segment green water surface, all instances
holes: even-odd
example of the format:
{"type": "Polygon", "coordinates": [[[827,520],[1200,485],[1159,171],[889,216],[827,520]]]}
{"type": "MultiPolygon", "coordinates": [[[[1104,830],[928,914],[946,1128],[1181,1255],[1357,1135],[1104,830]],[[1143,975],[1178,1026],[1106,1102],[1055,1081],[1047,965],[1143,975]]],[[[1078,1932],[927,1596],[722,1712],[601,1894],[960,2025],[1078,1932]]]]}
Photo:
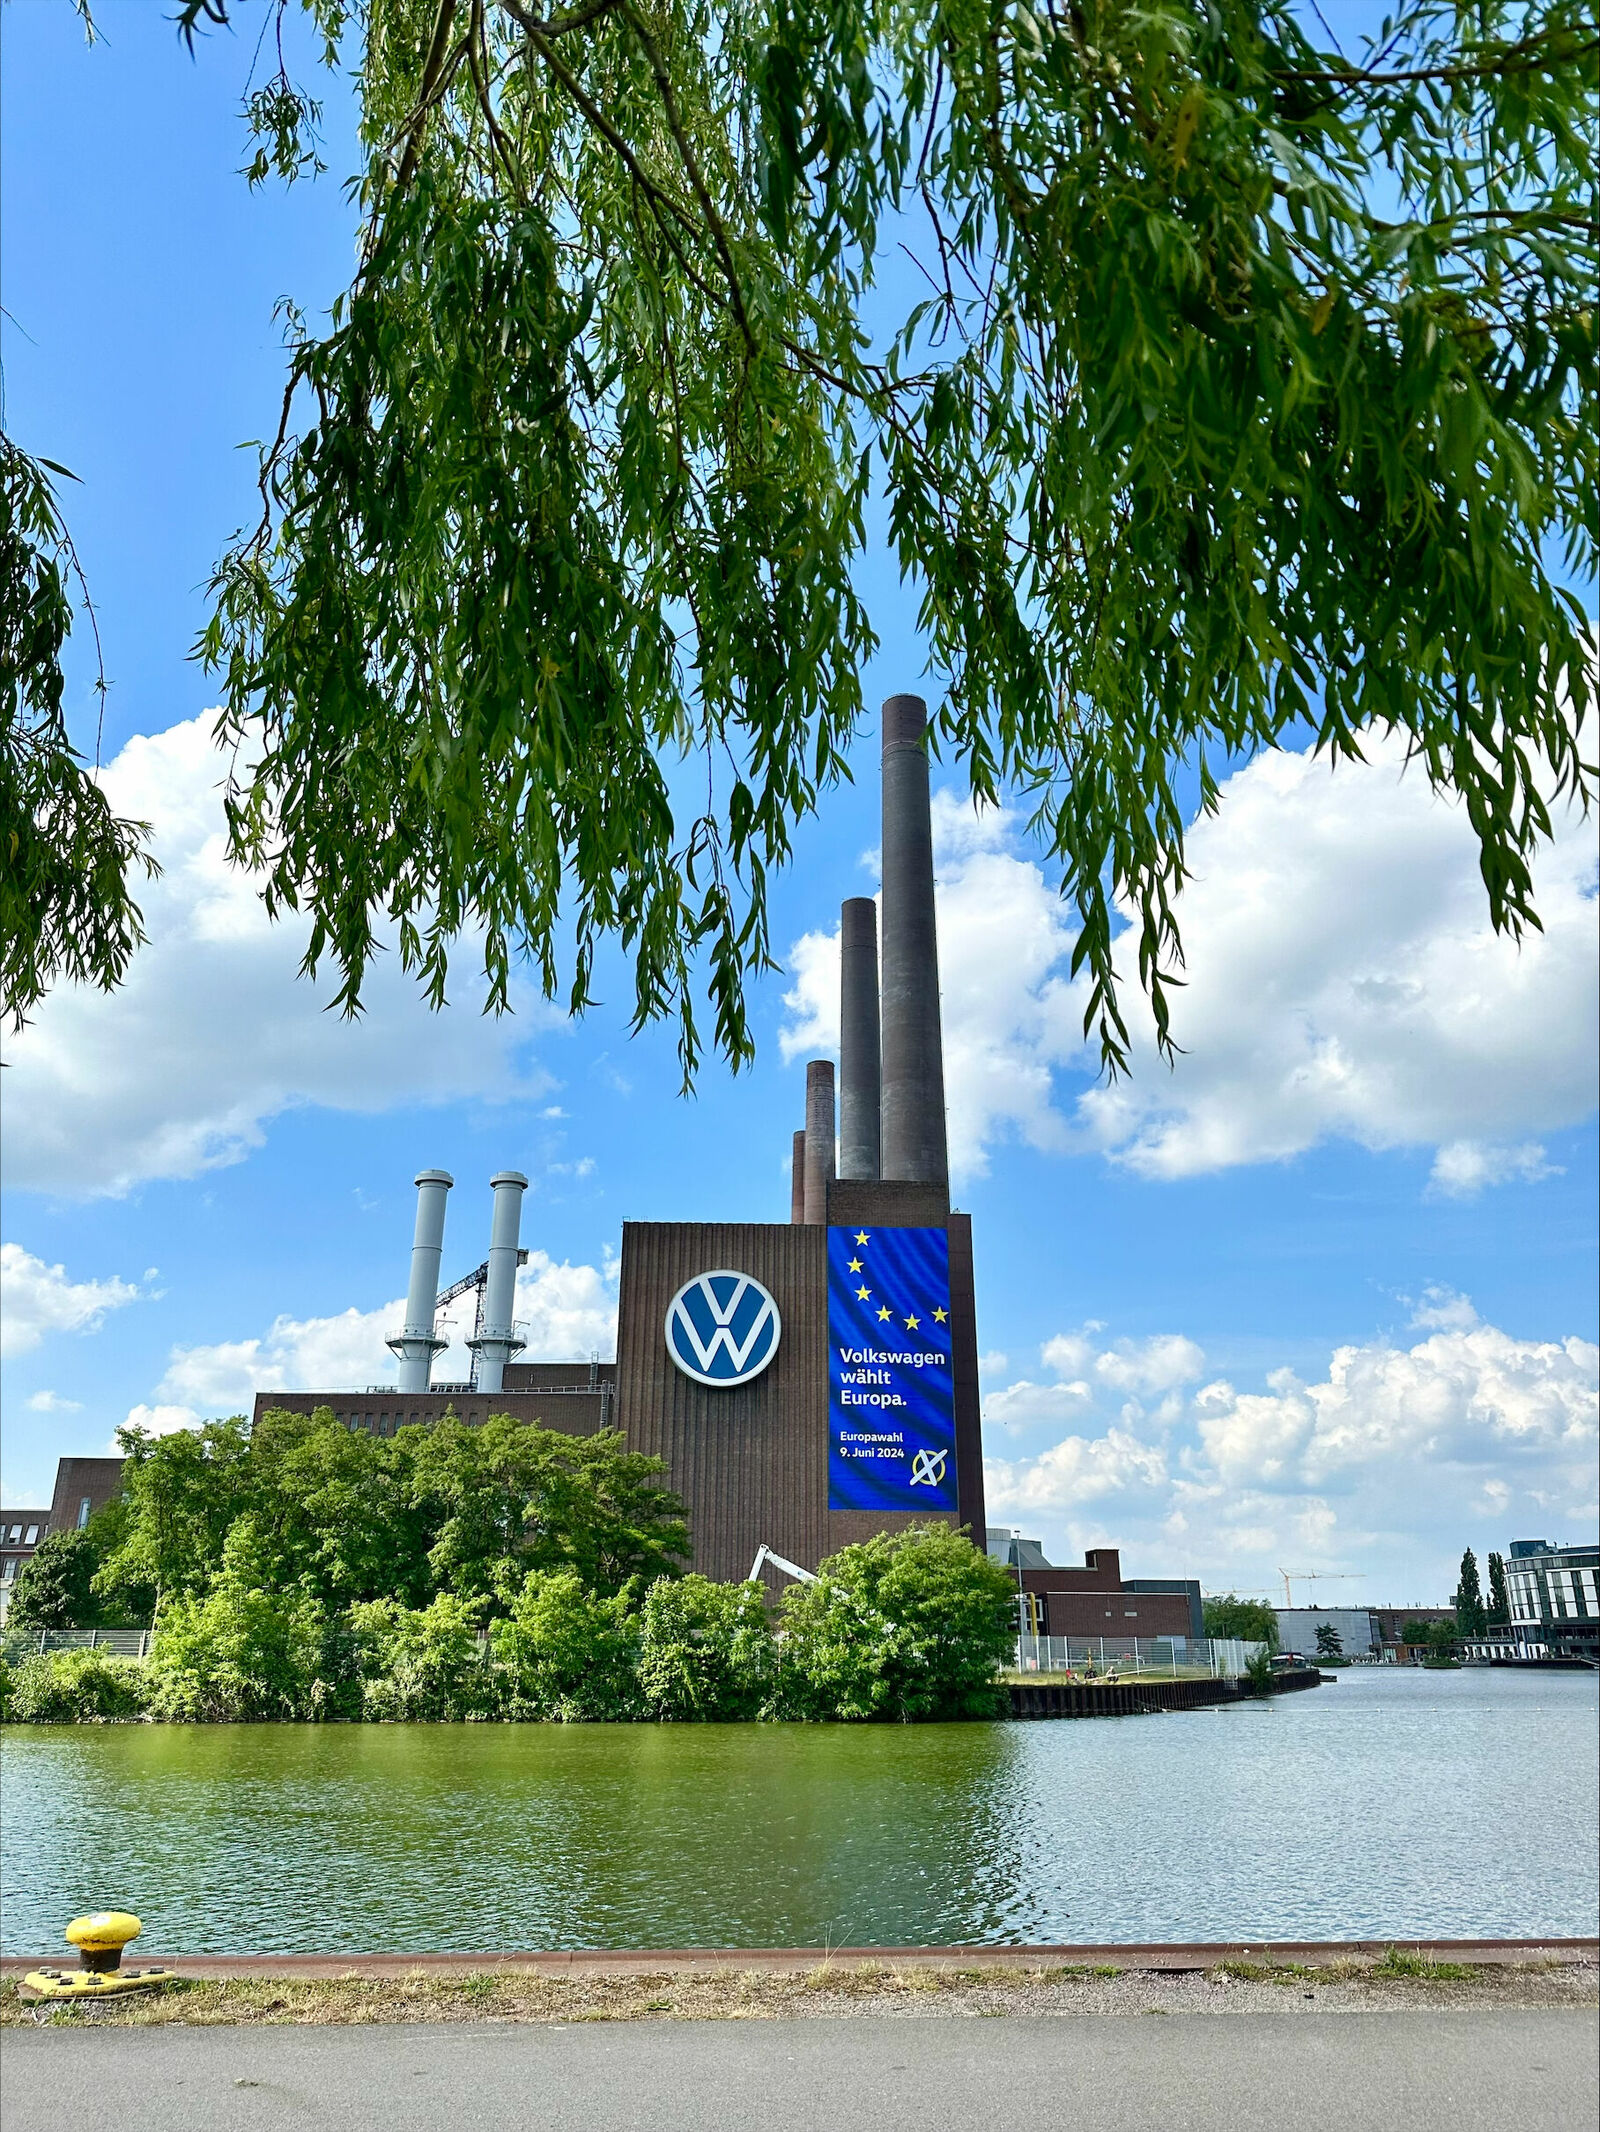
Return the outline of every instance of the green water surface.
{"type": "Polygon", "coordinates": [[[72,1914],[104,1905],[135,1909],[152,1952],[827,1945],[1579,1934],[1596,1930],[1596,1685],[1592,1677],[1370,1672],[1272,1703],[1118,1721],[879,1728],[832,1726],[385,1726],[8,1728],[0,1742],[0,1924],[5,1952],[50,1952],[72,1914]]]}

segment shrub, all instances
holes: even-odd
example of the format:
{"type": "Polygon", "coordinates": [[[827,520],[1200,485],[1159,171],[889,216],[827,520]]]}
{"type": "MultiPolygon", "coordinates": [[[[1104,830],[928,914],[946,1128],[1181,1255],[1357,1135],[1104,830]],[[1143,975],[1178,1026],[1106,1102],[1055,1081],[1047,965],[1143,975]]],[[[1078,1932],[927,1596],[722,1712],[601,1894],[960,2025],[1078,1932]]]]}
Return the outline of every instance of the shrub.
{"type": "Polygon", "coordinates": [[[374,1721],[456,1721],[493,1715],[499,1700],[499,1681],[479,1642],[479,1630],[489,1601],[483,1596],[467,1599],[441,1592],[425,1608],[411,1609],[394,1600],[372,1601],[350,1608],[349,1621],[360,1651],[363,1716],[374,1721]]]}
{"type": "Polygon", "coordinates": [[[940,1525],[878,1536],[823,1560],[815,1584],[791,1586],[784,1594],[780,1673],[774,1707],[779,1714],[822,1719],[909,1721],[992,1717],[1001,1709],[1000,1667],[1014,1654],[1016,1585],[1007,1570],[976,1550],[965,1536],[940,1525]]]}
{"type": "Polygon", "coordinates": [[[638,1680],[639,1626],[626,1593],[604,1599],[589,1591],[575,1570],[529,1573],[508,1614],[493,1630],[493,1647],[502,1675],[507,1715],[519,1718],[552,1718],[565,1722],[599,1721],[638,1717],[643,1709],[638,1680]]]}
{"type": "Polygon", "coordinates": [[[245,1580],[230,1535],[230,1562],[218,1584],[206,1598],[174,1598],[161,1616],[150,1659],[154,1714],[174,1721],[225,1722],[302,1719],[322,1714],[325,1696],[317,1687],[326,1629],[320,1608],[302,1592],[270,1592],[245,1580]]]}
{"type": "Polygon", "coordinates": [[[647,1709],[654,1717],[676,1721],[725,1721],[759,1716],[771,1691],[774,1667],[773,1639],[760,1584],[719,1584],[693,1573],[680,1579],[659,1579],[647,1593],[640,1619],[639,1683],[647,1709]]]}
{"type": "Polygon", "coordinates": [[[1246,1664],[1244,1678],[1257,1698],[1271,1696],[1274,1677],[1271,1653],[1264,1649],[1255,1651],[1246,1664]]]}
{"type": "Polygon", "coordinates": [[[14,1723],[63,1724],[134,1719],[144,1714],[151,1700],[151,1683],[147,1667],[142,1662],[95,1647],[52,1652],[27,1658],[10,1674],[9,1691],[5,1697],[5,1716],[14,1723]]]}

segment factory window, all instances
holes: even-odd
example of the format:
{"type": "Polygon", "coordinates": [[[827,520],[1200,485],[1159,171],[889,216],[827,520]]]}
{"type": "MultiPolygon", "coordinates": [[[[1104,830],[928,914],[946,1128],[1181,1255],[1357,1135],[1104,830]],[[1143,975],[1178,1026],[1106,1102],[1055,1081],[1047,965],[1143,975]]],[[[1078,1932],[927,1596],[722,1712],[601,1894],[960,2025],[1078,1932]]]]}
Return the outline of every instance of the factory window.
{"type": "Polygon", "coordinates": [[[82,1531],[87,1525],[91,1512],[91,1499],[86,1497],[80,1500],[77,1521],[77,1528],[82,1531]]]}
{"type": "Polygon", "coordinates": [[[28,1527],[26,1532],[24,1544],[33,1545],[37,1542],[39,1529],[36,1524],[28,1527]]]}
{"type": "Polygon", "coordinates": [[[13,1542],[18,1542],[21,1538],[22,1527],[19,1525],[13,1525],[10,1529],[8,1536],[9,1540],[13,1542]]]}

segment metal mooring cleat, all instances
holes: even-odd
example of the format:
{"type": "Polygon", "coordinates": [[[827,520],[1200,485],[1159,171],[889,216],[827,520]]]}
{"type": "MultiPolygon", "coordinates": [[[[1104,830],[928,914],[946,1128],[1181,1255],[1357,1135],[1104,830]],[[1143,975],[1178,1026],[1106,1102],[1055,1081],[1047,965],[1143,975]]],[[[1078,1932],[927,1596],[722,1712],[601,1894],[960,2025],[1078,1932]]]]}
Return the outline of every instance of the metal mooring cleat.
{"type": "Polygon", "coordinates": [[[42,1967],[25,1975],[24,1986],[38,1997],[81,2001],[158,1988],[176,1979],[173,1971],[158,1967],[124,1970],[120,1967],[123,1948],[141,1933],[141,1920],[129,1912],[105,1911],[78,1917],[66,1928],[65,1939],[78,1948],[81,1966],[75,1970],[42,1967]]]}

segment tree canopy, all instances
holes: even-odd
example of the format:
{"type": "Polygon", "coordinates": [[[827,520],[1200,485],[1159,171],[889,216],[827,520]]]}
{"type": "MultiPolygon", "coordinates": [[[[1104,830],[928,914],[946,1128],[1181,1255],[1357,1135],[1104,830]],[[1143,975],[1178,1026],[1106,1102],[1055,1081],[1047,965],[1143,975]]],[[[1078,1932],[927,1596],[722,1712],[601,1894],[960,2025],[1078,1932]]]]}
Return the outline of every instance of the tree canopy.
{"type": "MultiPolygon", "coordinates": [[[[614,0],[262,0],[269,20],[303,8],[360,99],[362,247],[352,283],[324,325],[291,314],[287,388],[261,459],[261,515],[222,554],[200,652],[224,677],[223,737],[239,744],[229,830],[273,908],[309,917],[308,967],[330,962],[352,1010],[385,927],[436,1000],[463,934],[481,940],[488,1001],[503,1004],[518,960],[579,1009],[607,938],[632,954],[637,1019],[677,1016],[686,1072],[711,1039],[736,1064],[751,1053],[743,980],[771,963],[765,883],[845,759],[863,713],[858,672],[876,642],[856,566],[886,537],[916,608],[939,698],[933,742],[981,797],[1020,793],[1079,917],[1087,1019],[1111,1065],[1128,1045],[1119,985],[1136,964],[1164,1039],[1180,958],[1185,776],[1215,805],[1218,766],[1311,731],[1328,757],[1355,757],[1369,731],[1405,734],[1423,776],[1464,798],[1496,927],[1536,925],[1530,868],[1556,798],[1594,789],[1579,752],[1591,687],[1582,603],[1561,581],[1594,576],[1595,23],[1580,0],[1410,0],[1347,49],[1303,0],[614,0]]],[[[254,180],[315,165],[316,98],[281,71],[249,98],[254,180]]],[[[183,0],[189,37],[246,14],[250,0],[183,0]]]]}
{"type": "Polygon", "coordinates": [[[1273,1607],[1264,1600],[1242,1599],[1230,1593],[1225,1596],[1206,1596],[1203,1601],[1203,1623],[1207,1638],[1235,1639],[1260,1642],[1270,1652],[1278,1651],[1280,1642],[1277,1616],[1273,1607]]]}

